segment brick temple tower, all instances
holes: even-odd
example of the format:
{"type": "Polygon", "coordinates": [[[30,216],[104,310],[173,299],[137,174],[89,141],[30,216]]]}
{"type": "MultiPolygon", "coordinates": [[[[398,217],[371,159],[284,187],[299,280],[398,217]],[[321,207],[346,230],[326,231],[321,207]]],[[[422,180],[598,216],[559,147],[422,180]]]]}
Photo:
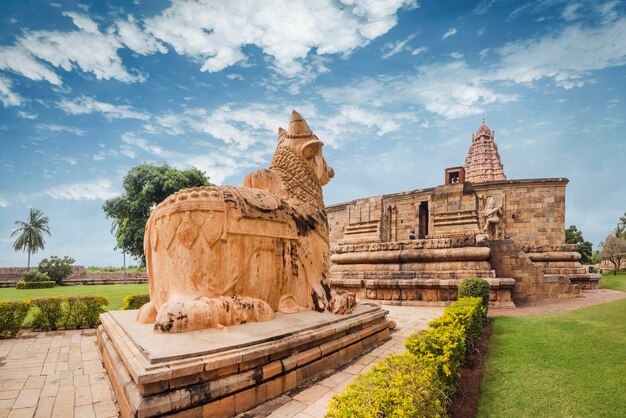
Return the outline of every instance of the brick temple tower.
{"type": "Polygon", "coordinates": [[[476,133],[472,135],[472,142],[467,155],[464,166],[465,172],[465,181],[475,183],[479,183],[504,180],[506,179],[497,146],[494,140],[494,133],[487,127],[483,118],[482,124],[479,128],[476,133]]]}

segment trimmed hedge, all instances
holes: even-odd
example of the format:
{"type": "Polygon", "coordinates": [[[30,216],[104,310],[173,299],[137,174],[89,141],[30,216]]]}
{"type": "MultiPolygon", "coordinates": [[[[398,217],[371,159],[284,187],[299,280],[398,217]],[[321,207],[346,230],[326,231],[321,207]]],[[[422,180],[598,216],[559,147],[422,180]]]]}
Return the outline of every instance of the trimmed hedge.
{"type": "Polygon", "coordinates": [[[409,352],[399,354],[393,354],[374,366],[371,371],[360,375],[349,385],[346,391],[340,395],[334,395],[330,402],[326,417],[339,418],[366,417],[433,417],[446,415],[446,407],[449,402],[443,382],[438,378],[437,369],[432,359],[420,358],[409,352]]]}
{"type": "Polygon", "coordinates": [[[34,289],[51,288],[55,287],[56,283],[55,281],[19,281],[21,282],[16,282],[16,289],[34,289]]]}
{"type": "Polygon", "coordinates": [[[0,336],[7,332],[14,337],[23,326],[29,326],[35,329],[58,330],[62,325],[65,329],[80,328],[93,328],[100,324],[100,314],[105,312],[104,308],[109,304],[108,300],[101,296],[72,296],[70,297],[61,297],[39,298],[33,300],[0,302],[0,336]],[[33,318],[29,323],[23,324],[32,307],[33,311],[33,318]]]}
{"type": "Polygon", "coordinates": [[[392,355],[373,367],[371,371],[360,375],[347,388],[342,394],[333,396],[326,417],[334,417],[418,417],[446,416],[446,407],[449,402],[449,396],[455,393],[461,366],[467,353],[475,348],[486,320],[486,311],[481,298],[473,297],[460,299],[447,307],[442,316],[429,323],[429,328],[414,334],[407,338],[405,345],[408,351],[399,355],[392,355]]]}
{"type": "Polygon", "coordinates": [[[30,309],[30,303],[27,299],[26,301],[10,301],[0,302],[0,335],[8,332],[10,336],[15,336],[22,327],[24,321],[30,309]]]}
{"type": "Polygon", "coordinates": [[[129,310],[140,309],[142,306],[150,301],[150,298],[148,294],[141,294],[137,295],[128,295],[123,298],[124,303],[120,309],[123,310],[129,310]]]}
{"type": "Polygon", "coordinates": [[[485,279],[477,278],[466,278],[461,281],[458,288],[458,299],[466,297],[479,297],[482,299],[484,308],[488,309],[489,302],[490,296],[490,288],[489,284],[485,279]]]}
{"type": "Polygon", "coordinates": [[[50,278],[48,274],[44,272],[41,272],[38,270],[31,269],[22,273],[23,278],[25,282],[39,282],[50,281],[50,278]]]}

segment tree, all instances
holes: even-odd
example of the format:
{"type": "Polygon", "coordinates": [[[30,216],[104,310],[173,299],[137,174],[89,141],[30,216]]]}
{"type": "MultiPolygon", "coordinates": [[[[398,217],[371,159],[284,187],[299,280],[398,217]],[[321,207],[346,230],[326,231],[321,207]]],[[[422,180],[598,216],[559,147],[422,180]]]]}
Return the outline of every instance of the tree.
{"type": "Polygon", "coordinates": [[[112,231],[115,235],[117,243],[116,248],[129,253],[133,257],[145,265],[145,258],[143,248],[143,241],[146,223],[153,208],[171,194],[184,188],[211,185],[203,172],[195,168],[187,170],[180,170],[173,168],[166,164],[160,166],[144,163],[130,169],[123,180],[124,193],[120,196],[104,201],[103,209],[107,217],[113,220],[112,231]]]}
{"type": "Polygon", "coordinates": [[[29,217],[26,222],[20,221],[15,221],[15,225],[19,226],[12,232],[11,237],[19,234],[19,235],[13,246],[16,252],[22,250],[28,252],[28,258],[27,267],[30,268],[30,262],[31,254],[36,253],[39,249],[43,250],[45,245],[44,233],[51,237],[51,235],[48,224],[49,220],[40,210],[31,208],[29,213],[29,217]]]}
{"type": "Polygon", "coordinates": [[[569,244],[577,244],[577,250],[581,255],[581,263],[586,264],[592,263],[593,248],[593,244],[589,241],[585,241],[583,235],[582,231],[579,231],[575,225],[570,225],[565,231],[565,242],[569,244]]]}
{"type": "Polygon", "coordinates": [[[616,275],[623,261],[626,260],[626,239],[609,234],[605,240],[599,245],[602,247],[601,258],[610,262],[614,267],[614,275],[616,275]]]}
{"type": "Polygon", "coordinates": [[[620,219],[615,230],[615,236],[619,238],[623,238],[626,239],[626,213],[625,211],[624,216],[620,217],[620,219]]]}
{"type": "Polygon", "coordinates": [[[45,273],[53,280],[59,284],[66,278],[70,276],[72,272],[72,265],[75,261],[74,259],[67,256],[60,258],[56,256],[51,256],[51,257],[43,259],[39,264],[38,268],[40,272],[45,273]]]}

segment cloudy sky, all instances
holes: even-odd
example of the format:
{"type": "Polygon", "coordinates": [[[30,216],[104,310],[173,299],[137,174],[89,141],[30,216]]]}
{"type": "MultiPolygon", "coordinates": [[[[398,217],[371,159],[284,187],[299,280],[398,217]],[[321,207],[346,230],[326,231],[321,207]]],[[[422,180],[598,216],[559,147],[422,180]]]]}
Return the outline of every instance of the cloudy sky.
{"type": "Polygon", "coordinates": [[[240,184],[247,171],[267,165],[274,148],[278,126],[287,127],[291,108],[299,110],[325,144],[326,158],[337,174],[325,190],[326,204],[362,197],[440,185],[444,168],[463,164],[473,133],[485,115],[489,127],[494,130],[508,178],[568,177],[566,224],[576,224],[596,246],[626,210],[625,152],[626,50],[626,7],[624,2],[539,0],[522,3],[514,0],[456,1],[352,0],[188,1],[46,1],[3,0],[0,33],[0,266],[24,265],[27,255],[13,252],[10,236],[15,219],[26,219],[29,207],[41,209],[49,217],[52,236],[34,261],[49,255],[70,255],[83,265],[122,265],[101,206],[104,200],[120,193],[122,177],[130,167],[146,161],[203,169],[215,184],[240,184]]]}

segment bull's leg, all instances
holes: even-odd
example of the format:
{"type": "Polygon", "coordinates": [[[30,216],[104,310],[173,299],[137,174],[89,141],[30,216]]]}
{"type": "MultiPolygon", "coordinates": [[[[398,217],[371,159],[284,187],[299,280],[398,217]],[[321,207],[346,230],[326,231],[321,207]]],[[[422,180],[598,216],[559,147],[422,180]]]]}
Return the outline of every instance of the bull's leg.
{"type": "Polygon", "coordinates": [[[136,318],[137,322],[142,323],[152,323],[156,320],[157,313],[156,309],[152,302],[148,302],[141,307],[138,312],[136,318]]]}
{"type": "Polygon", "coordinates": [[[170,301],[161,306],[156,317],[155,330],[162,332],[183,332],[201,329],[212,328],[222,329],[228,325],[235,325],[251,321],[258,322],[273,319],[274,314],[270,306],[262,300],[246,297],[233,296],[212,298],[203,297],[195,300],[185,301],[170,301]]]}

